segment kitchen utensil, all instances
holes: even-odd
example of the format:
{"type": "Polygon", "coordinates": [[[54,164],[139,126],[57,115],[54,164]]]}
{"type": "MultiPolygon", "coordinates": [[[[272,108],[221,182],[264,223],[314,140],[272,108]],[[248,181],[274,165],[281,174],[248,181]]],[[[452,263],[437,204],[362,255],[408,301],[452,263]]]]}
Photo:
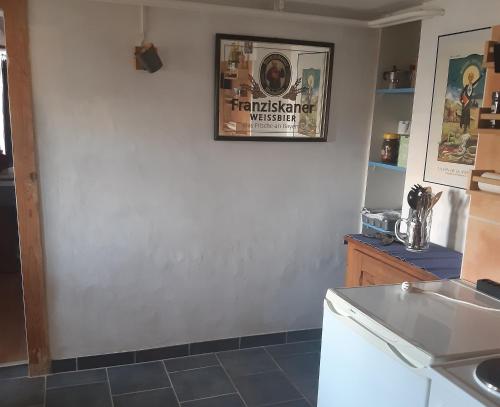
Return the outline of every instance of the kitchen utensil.
{"type": "MultiPolygon", "coordinates": [[[[493,92],[492,93],[492,98],[491,113],[496,114],[500,112],[500,91],[495,91],[493,92]]],[[[498,128],[500,125],[500,121],[494,120],[490,120],[490,127],[493,128],[498,128]]]]}
{"type": "Polygon", "coordinates": [[[440,199],[442,195],[442,191],[438,192],[432,199],[430,210],[431,209],[432,209],[439,200],[440,199]]]}
{"type": "Polygon", "coordinates": [[[408,218],[399,220],[395,226],[395,230],[396,238],[406,246],[407,250],[412,251],[422,251],[428,249],[430,242],[430,236],[432,217],[432,209],[439,200],[443,192],[433,195],[431,187],[426,187],[416,184],[411,189],[408,194],[407,200],[411,208],[409,212],[408,218]],[[406,225],[406,233],[402,233],[400,229],[401,222],[406,225]]]}
{"type": "Polygon", "coordinates": [[[412,209],[417,209],[417,204],[419,197],[420,194],[423,188],[420,184],[415,184],[411,189],[408,194],[407,199],[408,203],[412,209]]]}

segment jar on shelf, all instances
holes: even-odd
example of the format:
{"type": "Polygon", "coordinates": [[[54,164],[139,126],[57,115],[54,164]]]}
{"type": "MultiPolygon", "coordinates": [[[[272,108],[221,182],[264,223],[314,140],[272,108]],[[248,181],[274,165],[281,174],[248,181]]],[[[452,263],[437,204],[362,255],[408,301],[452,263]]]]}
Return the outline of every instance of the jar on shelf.
{"type": "Polygon", "coordinates": [[[398,155],[400,135],[396,133],[385,133],[382,145],[381,152],[381,162],[388,164],[397,165],[398,159],[398,155]]]}

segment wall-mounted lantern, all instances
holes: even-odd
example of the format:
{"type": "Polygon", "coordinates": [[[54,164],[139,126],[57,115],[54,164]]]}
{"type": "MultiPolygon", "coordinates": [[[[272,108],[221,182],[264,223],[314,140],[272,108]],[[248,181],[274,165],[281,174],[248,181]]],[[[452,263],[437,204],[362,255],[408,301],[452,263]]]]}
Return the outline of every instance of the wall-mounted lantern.
{"type": "Polygon", "coordinates": [[[135,47],[136,70],[145,70],[152,74],[157,71],[164,65],[158,54],[157,48],[150,42],[146,42],[145,37],[145,18],[144,11],[145,8],[142,4],[140,7],[140,32],[141,36],[140,45],[135,47]]]}

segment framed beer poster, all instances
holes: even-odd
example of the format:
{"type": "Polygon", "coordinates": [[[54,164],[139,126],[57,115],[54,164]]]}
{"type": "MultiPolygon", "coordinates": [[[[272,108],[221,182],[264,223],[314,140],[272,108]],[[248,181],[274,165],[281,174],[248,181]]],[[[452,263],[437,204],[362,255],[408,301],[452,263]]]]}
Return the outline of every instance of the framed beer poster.
{"type": "Polygon", "coordinates": [[[222,34],[216,34],[215,140],[291,141],[326,141],[327,136],[334,51],[334,44],[326,43],[222,34]]]}

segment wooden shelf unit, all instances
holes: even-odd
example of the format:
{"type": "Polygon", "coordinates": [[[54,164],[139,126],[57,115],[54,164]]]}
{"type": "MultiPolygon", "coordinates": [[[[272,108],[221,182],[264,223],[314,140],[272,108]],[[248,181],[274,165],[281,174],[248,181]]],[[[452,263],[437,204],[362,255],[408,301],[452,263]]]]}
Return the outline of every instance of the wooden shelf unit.
{"type": "Polygon", "coordinates": [[[478,134],[478,142],[475,167],[471,174],[469,187],[470,201],[470,206],[465,249],[461,277],[475,283],[478,279],[487,278],[500,281],[500,231],[500,194],[497,194],[479,190],[478,182],[494,185],[500,185],[500,181],[481,176],[486,172],[493,172],[500,173],[500,129],[494,128],[489,128],[489,120],[500,120],[500,114],[490,114],[489,107],[492,103],[492,93],[500,90],[500,73],[495,73],[494,62],[492,52],[494,43],[500,42],[500,26],[494,26],[492,30],[492,39],[485,44],[484,65],[486,69],[486,78],[483,101],[483,106],[480,110],[480,116],[478,134]]]}
{"type": "Polygon", "coordinates": [[[487,184],[495,186],[500,186],[500,180],[486,177],[483,177],[483,174],[488,173],[494,173],[500,175],[500,173],[493,170],[472,170],[471,175],[470,173],[469,191],[480,191],[480,189],[478,184],[481,183],[487,184]]]}

